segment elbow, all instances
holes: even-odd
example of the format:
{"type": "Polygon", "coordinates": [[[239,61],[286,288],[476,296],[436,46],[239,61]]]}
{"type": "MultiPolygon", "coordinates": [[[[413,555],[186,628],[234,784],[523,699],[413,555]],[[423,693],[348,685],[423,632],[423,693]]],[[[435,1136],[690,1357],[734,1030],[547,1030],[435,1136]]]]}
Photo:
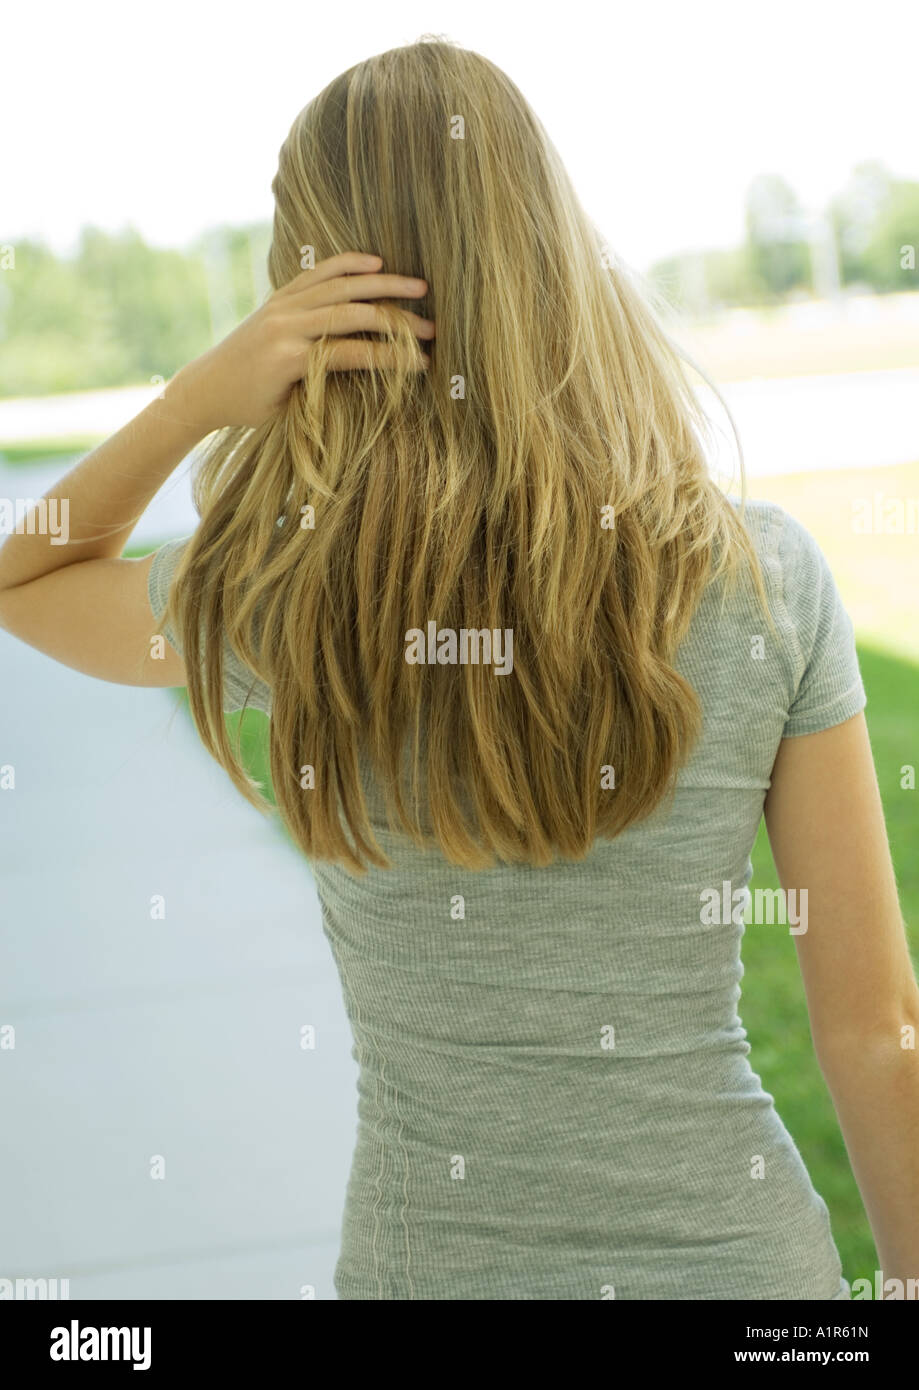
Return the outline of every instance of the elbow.
{"type": "Polygon", "coordinates": [[[822,1073],[829,1084],[842,1076],[875,1075],[880,1071],[919,1065],[919,996],[896,1015],[864,1025],[845,1027],[814,1035],[815,1054],[822,1073]]]}

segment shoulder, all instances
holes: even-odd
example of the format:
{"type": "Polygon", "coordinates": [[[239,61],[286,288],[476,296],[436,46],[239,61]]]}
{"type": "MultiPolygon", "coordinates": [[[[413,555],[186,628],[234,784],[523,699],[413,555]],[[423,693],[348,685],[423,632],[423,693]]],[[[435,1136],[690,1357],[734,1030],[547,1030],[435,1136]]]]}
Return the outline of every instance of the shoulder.
{"type": "MultiPolygon", "coordinates": [[[[858,662],[853,624],[824,549],[812,532],[786,509],[774,503],[748,500],[742,515],[761,561],[771,609],[781,636],[782,657],[788,677],[789,710],[784,731],[786,736],[818,731],[859,711],[867,703],[858,662]]],[[[732,504],[740,511],[740,498],[731,497],[732,504]]]]}
{"type": "Polygon", "coordinates": [[[813,639],[819,614],[829,599],[838,600],[829,564],[818,541],[807,527],[782,506],[774,502],[748,498],[742,506],[740,497],[730,496],[730,500],[752,540],[761,564],[765,584],[779,625],[790,628],[788,635],[793,646],[806,650],[813,639]]]}
{"type": "Polygon", "coordinates": [[[779,504],[762,499],[749,497],[742,501],[737,495],[729,494],[728,499],[751,536],[762,561],[780,562],[783,568],[793,567],[809,547],[816,548],[817,544],[810,532],[789,512],[779,504]]]}
{"type": "Polygon", "coordinates": [[[750,534],[759,539],[758,550],[763,557],[777,622],[784,635],[784,649],[790,677],[789,707],[784,728],[785,737],[820,731],[845,720],[865,708],[866,696],[860,671],[853,624],[825,552],[811,531],[789,512],[775,504],[754,503],[751,510],[750,534]]]}

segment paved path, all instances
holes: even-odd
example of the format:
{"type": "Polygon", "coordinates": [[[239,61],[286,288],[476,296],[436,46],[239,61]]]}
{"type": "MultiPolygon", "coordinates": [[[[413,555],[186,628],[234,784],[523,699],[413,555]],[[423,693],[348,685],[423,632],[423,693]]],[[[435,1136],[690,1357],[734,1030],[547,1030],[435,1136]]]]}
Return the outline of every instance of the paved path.
{"type": "Polygon", "coordinates": [[[114,686],[70,671],[0,632],[0,765],[15,765],[16,790],[0,791],[0,1025],[15,1025],[15,1049],[0,1047],[0,1277],[69,1278],[71,1298],[301,1298],[303,1285],[329,1299],[355,1124],[355,1074],[348,1025],[309,870],[272,824],[244,801],[201,747],[174,692],[114,686]],[[305,1023],[317,1029],[314,1051],[300,1046],[305,1023]],[[165,1160],[165,1178],[150,1177],[157,1154],[165,1160]],[[165,918],[150,916],[156,897],[165,900],[165,918]]]}

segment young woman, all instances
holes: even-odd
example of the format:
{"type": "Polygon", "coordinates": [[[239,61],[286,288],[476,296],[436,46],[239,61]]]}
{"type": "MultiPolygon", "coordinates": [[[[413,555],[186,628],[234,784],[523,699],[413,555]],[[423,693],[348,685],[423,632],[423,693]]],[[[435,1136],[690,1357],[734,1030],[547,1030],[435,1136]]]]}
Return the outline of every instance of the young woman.
{"type": "Polygon", "coordinates": [[[764,812],[781,882],[788,891],[817,1057],[833,1097],[887,1279],[919,1277],[919,1067],[910,1041],[919,1013],[869,743],[852,628],[820,549],[780,507],[726,498],[709,476],[703,421],[680,362],[642,293],[603,248],[540,124],[508,77],[479,56],[441,42],[422,42],[363,62],[333,82],[297,119],[279,155],[269,301],[218,346],[180,371],[157,400],[65,477],[54,495],[70,499],[70,543],[15,533],[0,550],[0,620],[10,632],[81,672],[129,685],[186,686],[199,734],[244,793],[258,799],[227,736],[222,712],[250,705],[269,713],[273,787],[286,825],[313,865],[360,1061],[359,1128],[335,1283],[341,1299],[829,1299],[849,1296],[824,1205],[755,1071],[737,1008],[751,847],[764,812]],[[121,556],[137,517],[180,461],[206,438],[195,533],[136,561],[121,556]]]}

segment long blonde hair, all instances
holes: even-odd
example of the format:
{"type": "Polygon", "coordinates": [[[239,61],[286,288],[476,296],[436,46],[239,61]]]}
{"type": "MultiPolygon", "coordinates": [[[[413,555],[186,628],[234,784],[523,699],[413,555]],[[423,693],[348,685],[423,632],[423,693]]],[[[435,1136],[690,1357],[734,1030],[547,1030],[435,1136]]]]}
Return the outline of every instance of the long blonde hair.
{"type": "Polygon", "coordinates": [[[610,838],[651,813],[670,791],[701,729],[698,696],[671,663],[703,591],[717,576],[748,568],[766,606],[756,553],[741,518],[711,477],[706,460],[707,423],[677,352],[640,284],[609,254],[577,199],[557,153],[519,90],[492,62],[448,42],[424,40],[363,61],[336,79],[299,114],[280,152],[269,275],[275,290],[301,271],[301,258],[359,250],[382,255],[385,270],[427,279],[428,296],[407,306],[437,322],[429,369],[414,370],[419,348],[399,305],[388,314],[399,363],[387,371],[326,372],[328,340],[315,344],[305,377],[276,417],[258,429],[226,428],[209,442],[194,484],[200,523],[183,557],[169,600],[184,642],[191,712],[205,744],[251,801],[268,806],[231,743],[222,710],[222,640],[271,688],[270,767],[278,810],[304,853],[357,871],[391,864],[372,829],[365,779],[368,768],[385,804],[388,826],[470,868],[585,857],[597,835],[610,838]],[[503,676],[483,662],[410,664],[406,635],[433,622],[439,630],[511,630],[514,668],[503,676]]]}

